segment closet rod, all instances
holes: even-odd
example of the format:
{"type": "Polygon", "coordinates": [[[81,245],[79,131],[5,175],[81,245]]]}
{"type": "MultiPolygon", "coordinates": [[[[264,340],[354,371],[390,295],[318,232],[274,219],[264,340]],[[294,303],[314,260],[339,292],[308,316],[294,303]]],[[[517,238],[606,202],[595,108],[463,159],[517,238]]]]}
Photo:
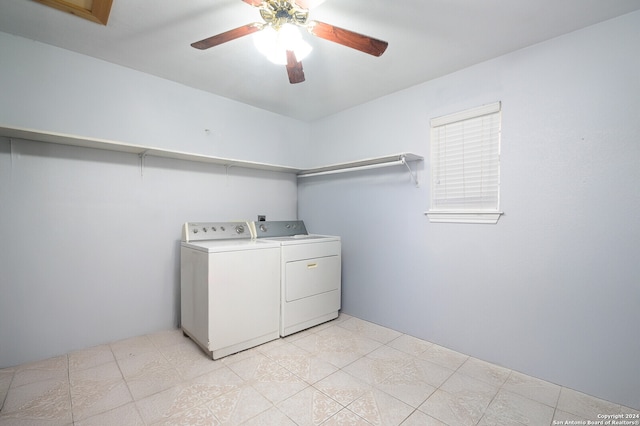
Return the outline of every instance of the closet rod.
{"type": "Polygon", "coordinates": [[[319,172],[305,173],[298,174],[298,178],[317,176],[330,174],[334,174],[347,172],[364,170],[385,167],[406,164],[404,157],[401,159],[396,161],[381,163],[359,166],[323,171],[319,172]]]}

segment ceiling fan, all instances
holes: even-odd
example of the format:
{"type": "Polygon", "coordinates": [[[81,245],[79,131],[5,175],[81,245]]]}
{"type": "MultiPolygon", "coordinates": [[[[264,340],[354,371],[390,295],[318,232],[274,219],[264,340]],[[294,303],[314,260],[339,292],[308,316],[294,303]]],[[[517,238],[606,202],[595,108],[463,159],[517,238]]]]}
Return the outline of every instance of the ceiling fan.
{"type": "MultiPolygon", "coordinates": [[[[370,37],[325,23],[308,19],[309,13],[307,0],[241,0],[250,5],[259,8],[260,14],[265,23],[251,23],[193,43],[190,46],[199,49],[204,50],[253,33],[267,29],[281,31],[286,25],[306,28],[308,32],[317,37],[349,47],[374,56],[381,56],[388,46],[387,42],[370,37]]],[[[283,59],[291,85],[305,81],[301,60],[297,58],[294,48],[286,48],[286,57],[283,59]]]]}

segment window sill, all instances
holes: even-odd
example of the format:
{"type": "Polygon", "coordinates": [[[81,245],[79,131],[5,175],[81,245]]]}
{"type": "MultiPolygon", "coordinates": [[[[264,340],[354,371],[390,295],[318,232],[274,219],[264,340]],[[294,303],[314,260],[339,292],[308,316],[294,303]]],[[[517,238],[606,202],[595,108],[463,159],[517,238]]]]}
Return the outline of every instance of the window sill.
{"type": "Polygon", "coordinates": [[[486,224],[496,224],[503,212],[470,211],[469,211],[428,211],[424,214],[428,216],[431,223],[463,223],[486,224]]]}

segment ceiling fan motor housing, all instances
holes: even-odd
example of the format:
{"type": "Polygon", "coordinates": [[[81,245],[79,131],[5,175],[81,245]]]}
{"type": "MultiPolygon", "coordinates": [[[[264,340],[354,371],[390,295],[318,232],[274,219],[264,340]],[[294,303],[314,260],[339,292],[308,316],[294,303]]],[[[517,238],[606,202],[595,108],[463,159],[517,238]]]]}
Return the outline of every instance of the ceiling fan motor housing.
{"type": "Polygon", "coordinates": [[[309,13],[308,11],[297,7],[289,1],[283,0],[265,0],[260,9],[261,16],[267,24],[277,30],[287,23],[302,26],[306,25],[309,13]]]}

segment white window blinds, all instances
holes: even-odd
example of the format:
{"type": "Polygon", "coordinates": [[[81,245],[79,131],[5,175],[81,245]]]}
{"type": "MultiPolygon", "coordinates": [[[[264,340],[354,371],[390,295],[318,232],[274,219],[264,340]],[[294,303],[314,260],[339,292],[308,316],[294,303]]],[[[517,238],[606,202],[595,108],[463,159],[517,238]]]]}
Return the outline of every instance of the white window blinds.
{"type": "Polygon", "coordinates": [[[469,213],[497,213],[499,208],[499,193],[500,175],[499,171],[501,106],[499,102],[431,120],[431,165],[432,171],[431,208],[428,214],[440,212],[458,213],[457,220],[437,220],[444,221],[464,222],[467,220],[459,220],[460,214],[469,213]]]}

